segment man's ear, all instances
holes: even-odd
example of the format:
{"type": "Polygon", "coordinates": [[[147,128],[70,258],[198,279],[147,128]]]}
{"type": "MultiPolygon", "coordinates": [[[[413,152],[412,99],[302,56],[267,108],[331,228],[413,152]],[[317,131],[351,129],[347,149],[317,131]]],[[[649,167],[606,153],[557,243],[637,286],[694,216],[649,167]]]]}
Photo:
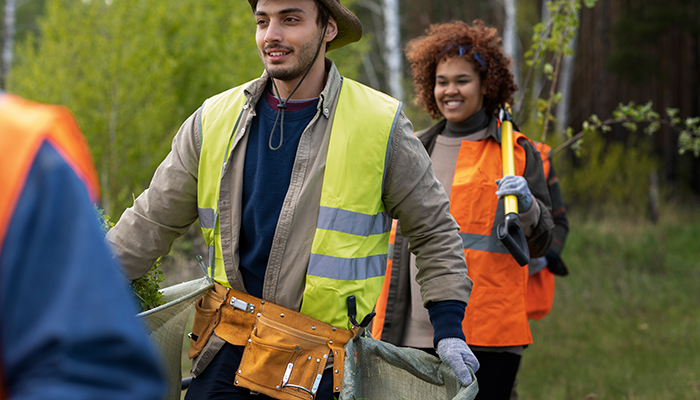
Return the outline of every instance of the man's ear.
{"type": "Polygon", "coordinates": [[[324,39],[324,42],[329,42],[331,41],[337,36],[338,32],[337,21],[336,23],[335,19],[331,16],[330,15],[324,39]]]}

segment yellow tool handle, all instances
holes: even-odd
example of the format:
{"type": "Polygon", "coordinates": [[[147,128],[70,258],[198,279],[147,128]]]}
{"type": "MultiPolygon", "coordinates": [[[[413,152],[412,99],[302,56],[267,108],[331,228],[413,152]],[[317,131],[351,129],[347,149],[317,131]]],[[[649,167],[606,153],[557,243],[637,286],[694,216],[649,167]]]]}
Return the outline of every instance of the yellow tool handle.
{"type": "MultiPolygon", "coordinates": [[[[513,138],[513,126],[512,122],[507,120],[504,118],[501,125],[501,145],[503,169],[503,176],[510,175],[515,175],[514,153],[513,138]]],[[[504,197],[505,214],[514,213],[518,214],[518,208],[517,197],[514,195],[508,195],[504,197]]]]}

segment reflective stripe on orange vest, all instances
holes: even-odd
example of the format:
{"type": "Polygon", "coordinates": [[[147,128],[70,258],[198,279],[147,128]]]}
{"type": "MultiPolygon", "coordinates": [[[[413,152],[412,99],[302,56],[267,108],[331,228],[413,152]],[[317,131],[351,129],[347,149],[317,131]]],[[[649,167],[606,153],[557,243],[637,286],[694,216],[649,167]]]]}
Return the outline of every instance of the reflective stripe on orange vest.
{"type": "Polygon", "coordinates": [[[92,201],[97,201],[99,194],[99,184],[97,175],[87,143],[70,111],[64,107],[32,102],[13,95],[3,94],[0,97],[0,146],[3,153],[0,159],[0,185],[3,189],[0,195],[0,252],[9,225],[29,172],[39,149],[44,142],[49,142],[72,168],[87,187],[92,201]]]}

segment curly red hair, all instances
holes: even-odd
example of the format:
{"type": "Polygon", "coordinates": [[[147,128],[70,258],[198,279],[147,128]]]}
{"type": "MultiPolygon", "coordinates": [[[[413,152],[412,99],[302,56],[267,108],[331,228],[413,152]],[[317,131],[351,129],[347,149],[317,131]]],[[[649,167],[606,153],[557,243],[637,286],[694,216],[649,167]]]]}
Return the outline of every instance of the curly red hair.
{"type": "Polygon", "coordinates": [[[485,91],[484,104],[487,113],[492,114],[505,103],[512,103],[512,95],[518,89],[514,82],[513,76],[509,69],[513,60],[502,53],[501,39],[497,35],[497,29],[486,27],[483,21],[476,19],[471,26],[461,21],[431,25],[426,31],[426,35],[410,40],[406,47],[406,56],[413,70],[416,98],[415,103],[424,109],[434,120],[442,117],[434,97],[436,67],[438,62],[446,58],[459,56],[460,48],[469,49],[463,55],[479,73],[482,87],[485,91]]]}

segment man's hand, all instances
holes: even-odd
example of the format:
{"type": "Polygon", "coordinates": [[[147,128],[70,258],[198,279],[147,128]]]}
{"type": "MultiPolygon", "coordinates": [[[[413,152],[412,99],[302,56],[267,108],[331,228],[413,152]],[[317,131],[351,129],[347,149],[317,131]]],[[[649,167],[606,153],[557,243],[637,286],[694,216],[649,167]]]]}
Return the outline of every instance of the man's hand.
{"type": "Polygon", "coordinates": [[[437,344],[437,352],[441,360],[452,367],[462,384],[466,386],[470,385],[472,381],[471,373],[467,367],[468,365],[474,373],[479,369],[479,363],[469,347],[464,340],[457,338],[450,337],[441,339],[437,344]]]}
{"type": "Polygon", "coordinates": [[[496,181],[498,188],[496,194],[499,198],[508,195],[515,195],[518,200],[518,207],[520,212],[525,212],[532,206],[532,195],[525,178],[521,176],[506,175],[501,179],[496,181]]]}

